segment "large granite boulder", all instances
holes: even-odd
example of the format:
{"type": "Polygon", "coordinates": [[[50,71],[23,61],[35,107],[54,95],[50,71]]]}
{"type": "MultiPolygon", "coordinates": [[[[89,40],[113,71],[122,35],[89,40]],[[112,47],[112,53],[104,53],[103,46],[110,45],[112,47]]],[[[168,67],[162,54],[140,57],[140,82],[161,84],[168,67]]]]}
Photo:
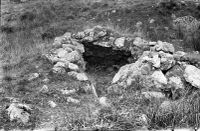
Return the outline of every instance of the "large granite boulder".
{"type": "Polygon", "coordinates": [[[138,61],[136,62],[131,64],[127,64],[127,65],[121,67],[120,69],[114,77],[112,81],[113,85],[115,83],[119,83],[119,85],[126,86],[124,87],[129,86],[130,86],[134,80],[134,76],[138,76],[142,75],[141,71],[140,66],[142,66],[140,62],[138,61]]]}

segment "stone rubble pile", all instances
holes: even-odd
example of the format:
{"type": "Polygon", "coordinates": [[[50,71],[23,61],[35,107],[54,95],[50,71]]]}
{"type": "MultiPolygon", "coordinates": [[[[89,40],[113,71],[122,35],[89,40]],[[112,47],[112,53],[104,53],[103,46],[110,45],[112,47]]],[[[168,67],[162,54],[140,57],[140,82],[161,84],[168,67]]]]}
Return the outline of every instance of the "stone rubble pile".
{"type": "MultiPolygon", "coordinates": [[[[114,77],[111,86],[116,85],[120,86],[125,87],[131,86],[139,78],[144,87],[148,88],[152,87],[160,89],[166,88],[185,89],[185,82],[189,82],[193,86],[200,89],[200,69],[195,65],[191,65],[190,59],[188,59],[187,53],[179,51],[175,52],[175,49],[173,45],[169,43],[160,41],[154,42],[150,42],[143,39],[139,37],[133,38],[127,37],[117,33],[109,29],[99,26],[95,26],[94,28],[85,30],[84,31],[73,34],[67,32],[62,36],[56,37],[54,43],[53,42],[54,48],[45,56],[54,63],[53,71],[56,73],[67,73],[71,76],[81,81],[87,81],[89,80],[87,76],[84,72],[86,67],[86,63],[83,58],[83,53],[85,53],[84,45],[96,45],[107,48],[108,47],[114,50],[122,50],[129,51],[133,57],[137,54],[138,58],[137,61],[125,65],[121,67],[114,77]]],[[[199,63],[198,59],[195,63],[199,63]]]]}
{"type": "Polygon", "coordinates": [[[64,36],[56,37],[53,44],[53,49],[48,52],[48,53],[44,55],[54,64],[53,71],[55,73],[63,74],[67,72],[70,76],[77,78],[79,80],[84,81],[88,80],[87,76],[84,73],[86,63],[85,62],[83,58],[83,54],[85,51],[84,44],[88,44],[97,45],[103,47],[110,47],[114,50],[124,50],[132,52],[134,56],[135,54],[139,54],[140,53],[136,53],[136,50],[142,51],[141,47],[134,45],[134,40],[135,39],[122,36],[119,34],[106,28],[99,26],[95,26],[94,28],[85,30],[86,31],[79,32],[75,34],[72,34],[68,32],[63,35],[64,36]]]}
{"type": "MultiPolygon", "coordinates": [[[[197,88],[200,88],[200,70],[199,68],[194,66],[195,65],[190,65],[190,57],[189,59],[185,52],[175,52],[173,45],[166,42],[163,42],[160,41],[156,42],[149,42],[152,47],[150,47],[150,51],[144,51],[142,56],[134,63],[129,64],[122,66],[118,72],[114,77],[112,81],[113,85],[116,85],[127,88],[125,87],[133,86],[134,89],[133,83],[139,82],[137,80],[138,76],[140,80],[140,83],[142,83],[144,87],[160,89],[172,89],[176,91],[177,90],[185,89],[185,83],[188,82],[193,86],[197,88]]],[[[200,61],[195,61],[199,64],[200,61]]],[[[154,91],[153,95],[156,96],[155,93],[154,91]]]]}
{"type": "Polygon", "coordinates": [[[83,80],[87,79],[87,78],[83,73],[83,72],[85,69],[85,63],[81,54],[85,52],[84,47],[84,46],[75,39],[71,38],[71,33],[66,32],[63,36],[57,37],[55,39],[53,45],[55,47],[46,54],[45,55],[54,65],[53,69],[52,69],[54,73],[56,73],[63,74],[67,72],[68,74],[69,75],[78,79],[83,80]]]}

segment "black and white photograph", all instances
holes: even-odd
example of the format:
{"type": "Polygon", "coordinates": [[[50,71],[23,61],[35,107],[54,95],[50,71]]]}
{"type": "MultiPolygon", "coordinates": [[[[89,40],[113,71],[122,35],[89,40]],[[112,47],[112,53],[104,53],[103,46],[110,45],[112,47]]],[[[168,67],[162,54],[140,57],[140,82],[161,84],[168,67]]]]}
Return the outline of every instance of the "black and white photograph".
{"type": "Polygon", "coordinates": [[[1,0],[0,53],[0,131],[200,131],[200,0],[1,0]]]}

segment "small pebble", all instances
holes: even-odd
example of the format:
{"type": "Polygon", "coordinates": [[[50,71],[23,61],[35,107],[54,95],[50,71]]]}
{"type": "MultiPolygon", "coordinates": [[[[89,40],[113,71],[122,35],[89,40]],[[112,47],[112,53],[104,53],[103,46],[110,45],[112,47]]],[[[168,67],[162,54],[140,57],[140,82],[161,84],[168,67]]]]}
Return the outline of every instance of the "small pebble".
{"type": "Polygon", "coordinates": [[[164,27],[164,28],[167,32],[169,29],[169,27],[164,27]]]}
{"type": "Polygon", "coordinates": [[[68,97],[67,102],[75,103],[76,104],[80,103],[80,101],[71,97],[68,97]]]}
{"type": "Polygon", "coordinates": [[[156,20],[152,19],[148,22],[151,24],[153,24],[155,21],[156,20]]]}
{"type": "Polygon", "coordinates": [[[39,74],[37,73],[32,73],[31,75],[30,73],[28,80],[30,81],[35,79],[39,77],[39,74]]]}
{"type": "Polygon", "coordinates": [[[48,105],[49,103],[50,107],[55,108],[57,106],[55,102],[51,101],[48,101],[48,105]]]}
{"type": "Polygon", "coordinates": [[[73,94],[77,91],[75,89],[69,90],[63,89],[65,90],[61,90],[62,94],[67,95],[73,94]]]}
{"type": "Polygon", "coordinates": [[[47,78],[46,78],[42,81],[45,83],[49,83],[50,80],[47,78]]]}
{"type": "Polygon", "coordinates": [[[112,10],[112,13],[116,13],[116,10],[112,10]]]}
{"type": "Polygon", "coordinates": [[[122,19],[117,19],[118,22],[122,21],[120,20],[122,19]]]}
{"type": "Polygon", "coordinates": [[[40,92],[45,93],[49,92],[49,89],[47,85],[43,85],[43,86],[40,91],[40,92]]]}
{"type": "Polygon", "coordinates": [[[109,100],[105,97],[101,97],[99,98],[99,102],[102,106],[106,107],[110,107],[111,106],[109,100]]]}

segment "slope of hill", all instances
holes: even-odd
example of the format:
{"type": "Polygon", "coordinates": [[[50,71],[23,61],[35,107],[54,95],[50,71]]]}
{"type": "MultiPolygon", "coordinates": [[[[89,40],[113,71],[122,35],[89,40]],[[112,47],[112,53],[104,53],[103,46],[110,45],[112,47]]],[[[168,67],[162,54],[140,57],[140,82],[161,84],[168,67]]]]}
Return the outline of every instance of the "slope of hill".
{"type": "MultiPolygon", "coordinates": [[[[154,44],[161,40],[172,43],[176,51],[192,52],[182,56],[179,60],[175,60],[175,54],[160,53],[158,59],[155,53],[150,54],[146,60],[154,64],[164,57],[172,63],[162,68],[167,68],[175,63],[177,65],[162,73],[168,77],[174,74],[180,74],[183,69],[185,62],[199,68],[199,54],[192,53],[198,48],[193,48],[190,44],[194,42],[198,45],[200,36],[191,41],[185,41],[173,27],[172,13],[179,17],[189,15],[195,17],[198,21],[200,18],[200,6],[198,2],[183,0],[175,0],[173,1],[167,0],[59,0],[1,0],[1,24],[0,57],[2,63],[0,67],[0,81],[2,79],[0,86],[0,129],[9,130],[16,129],[23,130],[30,129],[55,130],[63,131],[68,130],[114,130],[159,129],[175,127],[184,127],[193,126],[198,127],[199,115],[195,116],[191,115],[191,111],[195,111],[199,109],[199,90],[184,80],[185,90],[163,89],[157,95],[158,89],[154,89],[155,84],[149,89],[152,83],[145,78],[145,85],[140,77],[136,78],[130,87],[112,85],[112,80],[121,67],[127,64],[133,64],[140,58],[144,51],[153,51],[146,47],[132,47],[132,44],[145,44],[149,43],[154,44]],[[53,52],[58,48],[64,48],[69,51],[66,52],[61,49],[55,52],[49,56],[54,56],[58,53],[61,56],[75,50],[85,50],[77,67],[74,63],[68,63],[63,65],[46,57],[49,52],[53,52]],[[100,35],[99,39],[90,42],[90,36],[85,42],[81,37],[86,34],[82,31],[89,32],[97,25],[105,27],[107,34],[97,31],[100,35]],[[91,81],[84,82],[76,80],[76,71],[79,73],[85,72],[91,81]],[[118,37],[119,43],[125,43],[125,47],[120,48],[116,47],[106,47],[106,42],[114,42],[118,37]],[[68,73],[69,69],[63,70],[59,66],[66,66],[75,70],[71,78],[68,73]],[[96,98],[90,88],[92,82],[100,99],[96,98]],[[25,118],[30,118],[28,122],[20,121],[21,117],[18,112],[23,112],[25,118]],[[78,41],[70,41],[73,43],[69,48],[66,44],[69,36],[78,41]],[[156,94],[156,98],[149,98],[153,96],[143,93],[143,91],[152,91],[156,94]],[[162,106],[169,112],[159,112],[162,106]],[[78,70],[80,65],[84,67],[86,63],[86,69],[78,70]],[[75,46],[83,43],[84,48],[75,46]],[[186,93],[188,97],[183,97],[179,97],[186,93]],[[8,118],[14,114],[13,119],[8,118]],[[153,61],[150,59],[157,59],[158,61],[153,61]],[[174,73],[166,73],[170,70],[174,73]],[[54,70],[60,72],[55,74],[54,70]],[[63,34],[66,38],[63,41],[63,34]],[[53,45],[60,42],[60,45],[53,45]],[[173,110],[172,107],[180,110],[173,110]],[[179,64],[183,62],[183,67],[179,64]],[[184,116],[183,111],[188,116],[184,116]],[[189,110],[183,110],[188,107],[189,110]],[[84,62],[81,61],[83,56],[84,62]],[[54,68],[56,64],[58,68],[54,68]]],[[[148,72],[149,66],[144,66],[144,72],[148,72]]],[[[83,75],[79,79],[86,79],[83,75]]],[[[161,69],[156,67],[153,71],[161,69]]],[[[80,58],[78,54],[76,58],[80,58]]]]}

